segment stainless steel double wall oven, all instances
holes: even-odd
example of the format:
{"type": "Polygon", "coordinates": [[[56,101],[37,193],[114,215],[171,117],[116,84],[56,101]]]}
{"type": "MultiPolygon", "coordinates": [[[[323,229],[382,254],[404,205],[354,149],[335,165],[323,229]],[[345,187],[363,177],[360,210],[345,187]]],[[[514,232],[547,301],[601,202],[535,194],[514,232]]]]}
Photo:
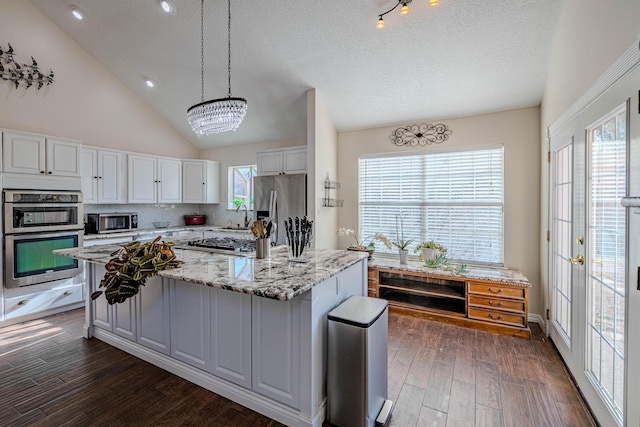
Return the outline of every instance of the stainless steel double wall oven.
{"type": "Polygon", "coordinates": [[[53,254],[51,250],[82,247],[83,241],[83,215],[82,196],[81,192],[59,191],[3,190],[4,222],[4,284],[9,288],[31,285],[74,277],[82,271],[82,267],[77,260],[53,254]]]}

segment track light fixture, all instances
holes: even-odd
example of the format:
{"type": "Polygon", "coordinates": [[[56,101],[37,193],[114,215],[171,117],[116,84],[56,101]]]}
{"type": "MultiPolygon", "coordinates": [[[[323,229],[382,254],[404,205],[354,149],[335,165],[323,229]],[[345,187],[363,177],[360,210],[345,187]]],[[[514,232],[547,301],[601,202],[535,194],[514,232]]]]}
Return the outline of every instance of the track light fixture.
{"type": "MultiPolygon", "coordinates": [[[[408,5],[413,1],[411,0],[398,0],[397,4],[387,11],[379,15],[379,19],[378,19],[376,27],[380,29],[384,27],[385,23],[384,22],[383,16],[393,11],[399,6],[401,6],[400,11],[400,15],[405,15],[409,13],[409,9],[408,5]]],[[[434,7],[439,6],[439,0],[429,0],[429,6],[434,7]]]]}

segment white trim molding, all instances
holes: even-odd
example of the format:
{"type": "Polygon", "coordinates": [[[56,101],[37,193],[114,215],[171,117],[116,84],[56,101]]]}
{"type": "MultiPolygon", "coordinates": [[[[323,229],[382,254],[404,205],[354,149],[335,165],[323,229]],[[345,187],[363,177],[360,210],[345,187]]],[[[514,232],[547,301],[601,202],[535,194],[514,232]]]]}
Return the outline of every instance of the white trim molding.
{"type": "Polygon", "coordinates": [[[638,41],[626,50],[607,70],[591,87],[548,128],[547,133],[549,137],[553,135],[580,114],[585,109],[589,106],[610,87],[621,78],[631,71],[640,64],[640,35],[638,41]]]}
{"type": "Polygon", "coordinates": [[[531,323],[538,323],[543,331],[546,335],[546,323],[542,316],[538,314],[533,313],[529,313],[528,316],[528,322],[531,323]]]}

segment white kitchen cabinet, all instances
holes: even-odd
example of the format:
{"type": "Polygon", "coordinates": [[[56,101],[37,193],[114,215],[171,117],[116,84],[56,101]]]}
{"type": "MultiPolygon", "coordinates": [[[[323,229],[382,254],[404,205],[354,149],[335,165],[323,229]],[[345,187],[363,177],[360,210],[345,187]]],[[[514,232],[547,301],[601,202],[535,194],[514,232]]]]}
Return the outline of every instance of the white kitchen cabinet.
{"type": "MultiPolygon", "coordinates": [[[[93,325],[102,329],[113,332],[113,306],[108,304],[103,291],[103,293],[96,299],[91,301],[92,306],[92,317],[93,325]]],[[[91,289],[91,293],[95,292],[98,288],[100,282],[104,275],[104,268],[95,268],[96,266],[93,267],[93,280],[90,282],[93,283],[95,288],[91,289]]]]}
{"type": "Polygon", "coordinates": [[[212,358],[211,373],[239,385],[251,389],[251,295],[222,289],[210,288],[211,304],[211,352],[212,358]]]}
{"type": "Polygon", "coordinates": [[[137,342],[146,347],[167,355],[170,355],[170,319],[169,296],[169,287],[167,281],[160,277],[156,276],[148,279],[145,285],[141,288],[139,293],[136,297],[137,301],[137,342]]]}
{"type": "Polygon", "coordinates": [[[306,173],[307,169],[307,151],[306,147],[297,147],[288,149],[257,152],[257,174],[262,176],[267,175],[306,173]]]}
{"type": "Polygon", "coordinates": [[[112,204],[122,203],[123,199],[123,181],[122,162],[123,154],[117,151],[88,148],[82,148],[82,185],[83,199],[84,203],[95,204],[95,203],[112,204]]]}
{"type": "Polygon", "coordinates": [[[176,159],[158,158],[150,156],[130,154],[128,156],[128,203],[182,203],[182,161],[176,159]]]}
{"type": "Polygon", "coordinates": [[[138,295],[130,298],[121,303],[113,304],[113,332],[122,337],[133,341],[137,341],[137,328],[136,303],[138,295]]]}
{"type": "Polygon", "coordinates": [[[299,397],[300,381],[300,353],[299,330],[301,321],[300,316],[300,306],[301,298],[285,301],[252,296],[252,389],[261,394],[291,407],[298,408],[300,403],[299,397]]]}
{"type": "Polygon", "coordinates": [[[82,284],[71,284],[73,285],[61,286],[52,289],[28,294],[5,298],[4,302],[5,320],[9,320],[18,317],[54,309],[68,305],[81,303],[83,300],[82,284]]]}
{"type": "Polygon", "coordinates": [[[170,285],[170,300],[171,334],[170,339],[171,357],[203,370],[210,371],[211,359],[211,339],[210,302],[209,287],[181,281],[172,281],[170,285]]]}
{"type": "Polygon", "coordinates": [[[205,160],[182,160],[183,186],[183,203],[220,203],[220,162],[205,160]]]}
{"type": "Polygon", "coordinates": [[[3,171],[9,173],[18,173],[40,175],[49,175],[61,177],[81,177],[81,143],[25,133],[4,131],[3,136],[3,171]]]}

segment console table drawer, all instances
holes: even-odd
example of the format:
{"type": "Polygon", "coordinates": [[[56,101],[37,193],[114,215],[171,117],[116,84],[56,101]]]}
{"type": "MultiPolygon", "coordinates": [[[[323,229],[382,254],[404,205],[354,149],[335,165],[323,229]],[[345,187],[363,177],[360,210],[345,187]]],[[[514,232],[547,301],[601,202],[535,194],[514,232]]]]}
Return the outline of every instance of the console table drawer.
{"type": "Polygon", "coordinates": [[[481,296],[469,295],[469,305],[485,307],[489,309],[495,309],[506,310],[524,313],[525,309],[525,303],[517,301],[507,300],[481,296]]]}
{"type": "Polygon", "coordinates": [[[503,297],[525,299],[525,290],[521,288],[517,288],[500,286],[488,284],[469,282],[469,292],[471,293],[484,294],[503,297]]]}
{"type": "Polygon", "coordinates": [[[503,323],[511,325],[515,325],[524,327],[526,324],[525,319],[523,315],[512,314],[504,312],[492,311],[469,307],[468,314],[469,318],[471,318],[493,322],[498,323],[503,323]]]}

